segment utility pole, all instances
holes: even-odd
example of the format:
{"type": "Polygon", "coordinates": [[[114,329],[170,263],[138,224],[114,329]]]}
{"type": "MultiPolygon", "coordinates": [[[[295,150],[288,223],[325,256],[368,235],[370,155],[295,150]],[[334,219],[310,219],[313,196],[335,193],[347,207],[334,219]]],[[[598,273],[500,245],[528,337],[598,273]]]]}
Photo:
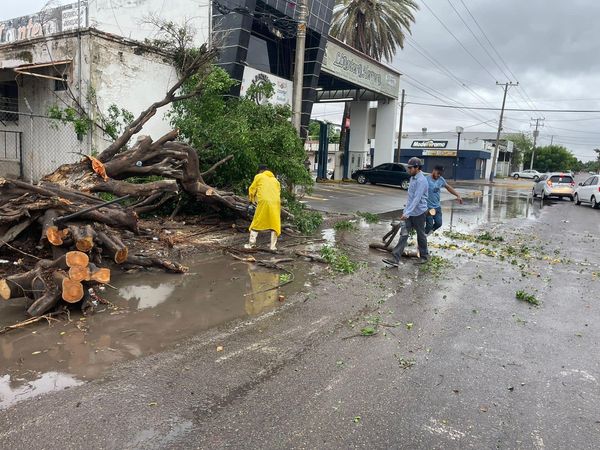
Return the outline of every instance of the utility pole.
{"type": "Polygon", "coordinates": [[[403,127],[403,115],[405,103],[405,89],[402,89],[401,95],[400,114],[399,126],[398,135],[398,141],[397,150],[395,155],[394,162],[398,163],[400,162],[401,144],[402,135],[403,127]]]}
{"type": "Polygon", "coordinates": [[[295,67],[293,84],[292,113],[292,124],[300,136],[301,129],[302,101],[304,70],[306,35],[308,13],[307,4],[307,0],[298,0],[298,18],[296,42],[295,67]]]}
{"type": "Polygon", "coordinates": [[[517,81],[517,83],[508,82],[503,84],[496,82],[496,86],[504,86],[504,92],[503,99],[498,128],[496,140],[496,144],[494,149],[492,163],[492,167],[489,180],[493,184],[496,170],[499,147],[500,135],[502,130],[503,122],[503,118],[507,93],[509,87],[520,85],[517,81]]]}
{"type": "Polygon", "coordinates": [[[542,118],[533,118],[530,120],[535,121],[535,129],[533,133],[534,138],[532,152],[530,164],[530,170],[533,169],[533,165],[537,140],[537,138],[539,135],[539,131],[540,121],[544,121],[546,119],[542,118]]]}

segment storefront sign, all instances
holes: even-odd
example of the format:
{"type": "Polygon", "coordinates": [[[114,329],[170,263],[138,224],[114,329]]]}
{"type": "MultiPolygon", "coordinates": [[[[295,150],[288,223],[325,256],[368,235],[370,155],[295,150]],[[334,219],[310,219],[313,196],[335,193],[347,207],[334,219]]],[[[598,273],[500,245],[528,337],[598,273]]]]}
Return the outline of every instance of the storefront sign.
{"type": "Polygon", "coordinates": [[[448,140],[414,140],[411,145],[412,148],[426,148],[433,149],[446,148],[448,144],[448,140]]]}
{"type": "Polygon", "coordinates": [[[422,154],[424,155],[422,156],[430,156],[449,157],[456,157],[457,155],[457,151],[455,150],[424,150],[422,154]]]}
{"type": "Polygon", "coordinates": [[[247,95],[249,88],[254,85],[257,86],[269,82],[273,84],[274,90],[274,94],[271,98],[261,97],[256,100],[261,104],[270,103],[276,105],[292,105],[293,83],[292,81],[263,72],[250,67],[246,66],[243,75],[240,94],[242,97],[247,95]]]}
{"type": "Polygon", "coordinates": [[[329,40],[326,46],[322,67],[323,71],[344,80],[355,84],[361,87],[387,96],[394,99],[398,98],[400,75],[382,65],[379,65],[355,51],[346,48],[330,40],[329,40]]]}
{"type": "Polygon", "coordinates": [[[87,27],[87,0],[82,0],[79,5],[75,3],[59,7],[44,10],[35,14],[21,17],[0,22],[0,44],[10,43],[77,29],[78,26],[87,27]],[[80,14],[78,19],[78,9],[80,14]]]}

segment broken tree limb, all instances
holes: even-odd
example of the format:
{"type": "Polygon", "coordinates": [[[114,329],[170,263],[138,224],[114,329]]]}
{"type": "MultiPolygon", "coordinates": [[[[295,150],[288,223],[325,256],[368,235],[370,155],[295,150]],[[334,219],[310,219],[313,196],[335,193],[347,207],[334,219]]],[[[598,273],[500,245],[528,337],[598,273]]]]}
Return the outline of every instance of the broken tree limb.
{"type": "Polygon", "coordinates": [[[130,197],[129,195],[125,195],[125,196],[109,201],[99,205],[95,205],[75,212],[64,216],[58,217],[54,219],[54,224],[57,225],[67,222],[80,217],[97,210],[122,201],[130,197]]]}
{"type": "Polygon", "coordinates": [[[15,239],[33,223],[36,221],[39,216],[35,215],[25,219],[13,226],[7,227],[6,231],[0,229],[0,249],[6,243],[11,242],[15,239]]]}
{"type": "Polygon", "coordinates": [[[106,284],[110,282],[110,278],[111,274],[110,269],[106,268],[99,268],[94,264],[90,262],[89,269],[89,275],[86,281],[95,281],[102,284],[106,284]]]}
{"type": "Polygon", "coordinates": [[[170,272],[177,273],[184,273],[188,271],[188,267],[187,267],[175,262],[154,257],[141,256],[135,255],[128,255],[127,259],[125,264],[130,265],[144,267],[155,267],[164,269],[170,272]]]}

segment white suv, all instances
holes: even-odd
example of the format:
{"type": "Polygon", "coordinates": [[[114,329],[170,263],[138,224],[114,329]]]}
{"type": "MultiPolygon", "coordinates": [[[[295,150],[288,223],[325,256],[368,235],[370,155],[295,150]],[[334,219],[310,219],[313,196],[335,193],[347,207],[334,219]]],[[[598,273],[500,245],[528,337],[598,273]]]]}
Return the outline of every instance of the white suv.
{"type": "Polygon", "coordinates": [[[583,202],[590,203],[592,207],[597,209],[600,208],[600,175],[595,175],[590,177],[583,182],[579,183],[579,187],[575,190],[575,201],[578,206],[583,202]]]}

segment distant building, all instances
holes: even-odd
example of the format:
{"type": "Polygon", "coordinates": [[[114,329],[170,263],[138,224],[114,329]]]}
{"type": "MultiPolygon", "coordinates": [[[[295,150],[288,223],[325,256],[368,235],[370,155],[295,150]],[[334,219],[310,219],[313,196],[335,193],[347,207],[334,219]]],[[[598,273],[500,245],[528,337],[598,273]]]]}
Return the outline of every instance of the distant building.
{"type": "MultiPolygon", "coordinates": [[[[406,163],[412,157],[418,157],[424,160],[424,170],[429,172],[438,165],[445,167],[445,176],[452,179],[457,169],[457,178],[465,180],[489,178],[492,168],[491,160],[496,143],[496,132],[465,132],[461,133],[460,147],[457,154],[457,134],[452,132],[429,132],[425,129],[421,132],[415,132],[403,133],[401,141],[400,162],[406,163]]],[[[496,175],[505,176],[509,175],[514,146],[512,141],[508,141],[501,135],[496,175]]]]}

